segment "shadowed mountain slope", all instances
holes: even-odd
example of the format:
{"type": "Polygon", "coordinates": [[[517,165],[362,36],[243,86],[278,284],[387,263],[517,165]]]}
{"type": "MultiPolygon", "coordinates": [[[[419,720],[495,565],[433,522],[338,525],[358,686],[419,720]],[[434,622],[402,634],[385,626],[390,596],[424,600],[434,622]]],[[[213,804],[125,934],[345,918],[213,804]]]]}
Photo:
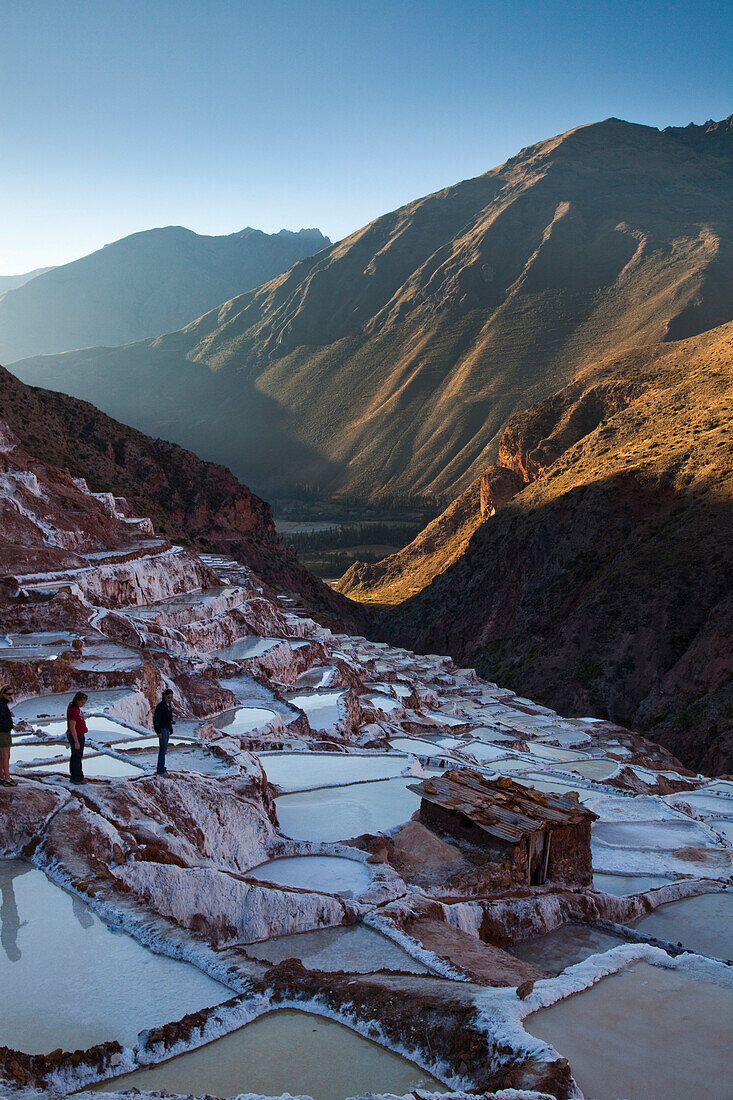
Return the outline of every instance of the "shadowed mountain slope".
{"type": "Polygon", "coordinates": [[[15,290],[0,284],[0,291],[9,290],[0,301],[0,359],[5,363],[32,355],[58,352],[101,344],[118,345],[177,329],[235,294],[252,289],[289,268],[297,260],[318,251],[331,242],[316,229],[269,234],[250,228],[225,236],[203,236],[177,225],[132,234],[76,261],[27,277],[15,290]]]}
{"type": "Polygon", "coordinates": [[[299,563],[293,549],[285,545],[274,527],[270,506],[237,481],[227,468],[206,462],[177,445],[150,438],[106,416],[85,401],[25,385],[0,366],[0,415],[26,450],[41,462],[87,480],[91,491],[110,491],[126,499],[136,515],[150,516],[157,532],[174,542],[182,542],[196,550],[229,554],[252,568],[265,582],[277,589],[298,594],[317,617],[337,625],[363,626],[366,617],[357,606],[334,592],[299,563]]]}
{"type": "Polygon", "coordinates": [[[658,740],[690,766],[714,772],[733,771],[733,323],[684,341],[639,348],[591,366],[554,396],[510,420],[498,459],[529,484],[477,529],[463,553],[422,592],[383,615],[381,630],[388,640],[426,651],[448,652],[493,679],[567,713],[586,713],[610,718],[658,740]]]}
{"type": "Polygon", "coordinates": [[[733,317],[733,127],[728,122],[664,131],[611,119],[530,146],[500,167],[400,208],[250,293],[239,296],[176,333],[123,349],[96,349],[16,365],[25,380],[83,395],[116,416],[192,447],[206,457],[225,462],[248,482],[273,495],[290,491],[296,482],[315,482],[326,494],[344,490],[377,497],[381,491],[460,493],[495,460],[501,431],[511,413],[554,392],[593,359],[652,341],[686,337],[733,317]],[[166,392],[165,408],[158,407],[161,388],[166,392]]]}

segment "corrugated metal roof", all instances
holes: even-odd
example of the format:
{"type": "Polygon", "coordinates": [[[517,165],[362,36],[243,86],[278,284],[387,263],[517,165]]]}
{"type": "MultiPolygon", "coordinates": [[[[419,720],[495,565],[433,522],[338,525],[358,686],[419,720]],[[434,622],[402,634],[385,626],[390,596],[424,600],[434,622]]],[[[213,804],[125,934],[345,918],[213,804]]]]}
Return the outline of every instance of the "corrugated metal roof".
{"type": "Polygon", "coordinates": [[[525,836],[556,825],[560,826],[580,823],[585,820],[596,820],[598,816],[568,795],[552,795],[522,786],[508,777],[489,779],[473,769],[455,769],[447,771],[442,777],[430,778],[418,784],[412,784],[408,787],[427,801],[446,809],[459,813],[490,834],[509,843],[517,843],[525,836]]]}

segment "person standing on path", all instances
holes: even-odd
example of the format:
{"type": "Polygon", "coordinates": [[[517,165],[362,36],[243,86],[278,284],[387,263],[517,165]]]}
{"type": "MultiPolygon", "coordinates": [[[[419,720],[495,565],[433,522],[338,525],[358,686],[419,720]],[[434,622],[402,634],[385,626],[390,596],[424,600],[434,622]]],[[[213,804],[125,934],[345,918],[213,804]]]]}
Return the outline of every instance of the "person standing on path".
{"type": "Polygon", "coordinates": [[[159,749],[157,763],[157,775],[167,775],[166,761],[166,752],[174,723],[172,705],[174,692],[170,689],[163,690],[161,701],[156,706],[153,718],[153,726],[159,741],[159,749]]]}
{"type": "Polygon", "coordinates": [[[12,732],[14,724],[13,716],[9,706],[13,699],[14,690],[11,685],[4,685],[0,691],[0,786],[17,786],[17,781],[11,778],[9,770],[11,745],[12,745],[12,732]]]}
{"type": "Polygon", "coordinates": [[[72,782],[77,784],[85,782],[82,763],[87,727],[81,708],[88,701],[88,696],[80,690],[74,696],[67,710],[67,737],[69,741],[71,751],[70,758],[70,777],[72,782]]]}

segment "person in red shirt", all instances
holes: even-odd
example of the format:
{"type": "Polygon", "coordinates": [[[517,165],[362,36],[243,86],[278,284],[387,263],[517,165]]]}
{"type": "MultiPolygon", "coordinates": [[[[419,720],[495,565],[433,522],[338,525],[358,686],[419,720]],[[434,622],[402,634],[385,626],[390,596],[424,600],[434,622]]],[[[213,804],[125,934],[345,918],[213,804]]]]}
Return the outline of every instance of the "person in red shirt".
{"type": "Polygon", "coordinates": [[[75,694],[67,710],[67,737],[69,741],[71,751],[70,760],[70,778],[73,783],[85,783],[82,763],[87,727],[81,708],[87,701],[88,697],[85,693],[80,691],[75,694]]]}

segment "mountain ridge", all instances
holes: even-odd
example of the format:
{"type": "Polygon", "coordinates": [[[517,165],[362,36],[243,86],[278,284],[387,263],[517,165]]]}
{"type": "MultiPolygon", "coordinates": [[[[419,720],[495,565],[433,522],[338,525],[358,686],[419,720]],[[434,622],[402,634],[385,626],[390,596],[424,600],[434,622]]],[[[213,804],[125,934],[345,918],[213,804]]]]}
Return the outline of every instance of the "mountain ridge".
{"type": "Polygon", "coordinates": [[[135,232],[67,264],[50,269],[4,295],[0,302],[0,359],[6,363],[37,353],[53,353],[101,344],[109,346],[123,345],[179,328],[225,299],[261,284],[292,265],[298,259],[331,243],[319,230],[307,229],[270,234],[248,227],[228,235],[202,235],[181,226],[166,226],[135,232]]]}
{"type": "Polygon", "coordinates": [[[94,349],[60,358],[22,361],[13,368],[27,381],[83,393],[100,406],[145,430],[160,422],[159,431],[230,467],[269,496],[289,495],[296,480],[317,484],[324,497],[346,493],[378,497],[380,491],[459,494],[496,459],[501,432],[512,413],[551,394],[587,362],[637,345],[691,335],[728,321],[733,314],[733,135],[728,125],[679,134],[609,118],[528,146],[504,164],[392,211],[256,289],[217,306],[179,331],[122,350],[94,349]],[[162,380],[172,387],[161,422],[151,407],[162,380]]]}

